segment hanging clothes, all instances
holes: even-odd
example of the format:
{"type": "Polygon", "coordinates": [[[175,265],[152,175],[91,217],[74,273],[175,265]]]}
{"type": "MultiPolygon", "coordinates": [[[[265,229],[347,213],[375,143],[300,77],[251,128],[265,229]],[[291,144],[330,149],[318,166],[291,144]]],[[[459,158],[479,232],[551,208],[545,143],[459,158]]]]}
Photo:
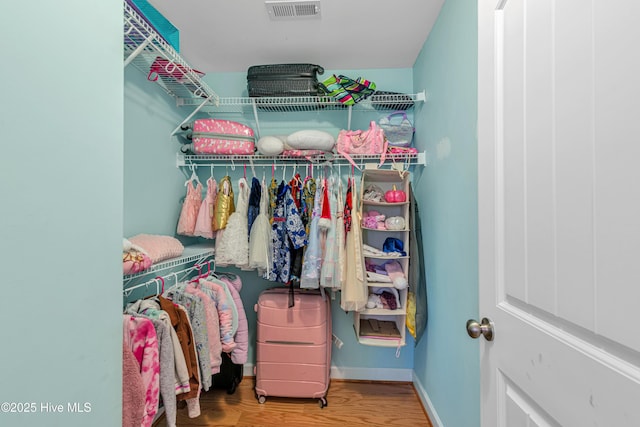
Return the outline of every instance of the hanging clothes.
{"type": "Polygon", "coordinates": [[[158,296],[158,301],[161,309],[167,313],[170,319],[173,328],[179,338],[180,346],[186,362],[189,379],[189,391],[177,395],[177,400],[187,400],[197,397],[200,386],[200,378],[197,357],[196,355],[193,335],[187,314],[170,300],[162,296],[158,296]]]}
{"type": "MultiPolygon", "coordinates": [[[[361,230],[360,226],[361,220],[356,214],[351,223],[351,229],[346,238],[346,275],[342,289],[341,302],[341,308],[345,311],[360,311],[365,308],[368,300],[368,293],[367,284],[365,280],[365,268],[363,259],[361,230]]],[[[351,180],[353,191],[351,192],[353,206],[358,206],[357,192],[355,180],[352,176],[351,180]]]]}
{"type": "MultiPolygon", "coordinates": [[[[299,283],[302,269],[303,257],[305,246],[297,248],[290,244],[291,267],[290,265],[290,282],[294,282],[299,283]]],[[[295,174],[289,183],[289,187],[291,192],[291,196],[297,210],[298,210],[306,234],[306,224],[305,224],[301,213],[302,201],[302,182],[299,174],[295,174]]]]}
{"type": "Polygon", "coordinates": [[[273,260],[272,268],[268,275],[267,279],[274,282],[289,283],[290,279],[291,257],[291,249],[297,249],[307,244],[307,236],[297,208],[291,194],[289,186],[284,181],[279,185],[277,196],[272,228],[273,260]]]}
{"type": "Polygon", "coordinates": [[[200,299],[203,303],[206,323],[206,332],[208,337],[210,362],[212,375],[220,372],[220,367],[222,363],[221,355],[222,351],[219,327],[219,318],[217,309],[214,301],[200,289],[196,287],[193,283],[189,283],[184,287],[184,291],[193,295],[200,299]]]}
{"type": "Polygon", "coordinates": [[[230,292],[238,312],[238,326],[234,338],[236,346],[232,351],[230,355],[232,363],[241,365],[247,363],[249,339],[248,323],[242,300],[240,294],[242,287],[242,282],[239,276],[225,273],[220,275],[219,280],[225,284],[230,292]]]}
{"type": "Polygon", "coordinates": [[[347,191],[345,196],[345,200],[343,210],[344,237],[343,250],[344,254],[341,258],[342,286],[344,286],[344,282],[347,275],[346,250],[346,237],[351,230],[353,213],[353,190],[354,192],[353,184],[354,180],[353,176],[348,178],[347,191]]]}
{"type": "Polygon", "coordinates": [[[215,204],[217,189],[217,184],[214,178],[212,177],[207,180],[207,187],[206,194],[200,206],[193,235],[197,237],[201,237],[209,239],[213,239],[215,236],[213,229],[213,219],[215,208],[215,204]]]}
{"type": "Polygon", "coordinates": [[[278,184],[275,178],[273,176],[268,189],[269,193],[269,207],[268,216],[271,224],[273,222],[273,218],[277,203],[278,193],[278,184]]]}
{"type": "Polygon", "coordinates": [[[248,221],[248,231],[250,235],[253,224],[260,212],[260,204],[262,189],[260,181],[254,176],[251,181],[251,189],[249,197],[247,217],[248,221]]]}
{"type": "Polygon", "coordinates": [[[187,192],[182,207],[177,227],[177,235],[193,236],[194,234],[198,213],[202,199],[202,185],[198,180],[196,185],[192,179],[186,182],[187,188],[187,192]]]}
{"type": "Polygon", "coordinates": [[[238,200],[236,210],[230,216],[227,222],[227,226],[222,236],[216,244],[216,264],[220,266],[234,265],[240,268],[248,269],[249,259],[249,246],[248,223],[247,214],[248,210],[249,188],[245,178],[240,178],[238,184],[238,200]]]}
{"type": "Polygon", "coordinates": [[[140,367],[140,371],[145,391],[145,404],[141,426],[146,427],[150,427],[157,412],[159,405],[159,374],[160,370],[159,359],[159,348],[155,328],[150,320],[142,317],[136,317],[129,315],[124,315],[123,322],[123,338],[124,342],[132,352],[140,367]]]}
{"type": "Polygon", "coordinates": [[[323,287],[338,288],[340,284],[341,271],[339,270],[340,264],[338,257],[337,227],[337,219],[338,193],[339,179],[332,175],[327,181],[327,187],[326,192],[329,202],[329,208],[330,216],[328,219],[330,225],[326,232],[325,247],[321,269],[320,286],[323,287]]]}
{"type": "Polygon", "coordinates": [[[316,183],[314,177],[308,176],[304,181],[302,188],[301,203],[302,203],[301,212],[301,217],[302,221],[305,226],[305,230],[309,235],[313,212],[316,190],[316,183]]]}
{"type": "Polygon", "coordinates": [[[228,219],[235,210],[234,197],[233,189],[231,183],[230,177],[227,175],[221,179],[217,193],[212,226],[213,231],[221,230],[226,228],[228,219]]]}
{"type": "Polygon", "coordinates": [[[204,304],[200,298],[184,291],[186,283],[174,285],[163,293],[164,297],[179,305],[185,309],[192,328],[192,332],[195,344],[198,365],[201,375],[201,386],[207,392],[212,385],[211,380],[212,375],[210,359],[208,337],[206,327],[206,318],[204,304]]]}
{"type": "Polygon", "coordinates": [[[151,299],[139,300],[127,305],[125,313],[137,316],[142,316],[162,322],[169,331],[173,350],[174,372],[174,394],[186,393],[190,391],[189,372],[186,359],[181,346],[179,338],[172,324],[171,319],[168,313],[160,308],[159,298],[153,298],[151,299]]]}
{"type": "Polygon", "coordinates": [[[343,189],[341,177],[340,175],[339,177],[336,220],[336,229],[335,244],[337,253],[336,276],[333,289],[340,289],[344,280],[346,266],[345,241],[346,237],[344,225],[344,206],[343,189]]]}
{"type": "MultiPolygon", "coordinates": [[[[235,333],[234,326],[234,318],[233,309],[235,306],[231,297],[229,297],[222,286],[212,276],[205,279],[199,279],[196,286],[208,295],[215,302],[219,317],[219,332],[221,343],[222,352],[228,353],[232,352],[236,345],[234,337],[235,333]]],[[[235,329],[237,329],[237,316],[235,322],[235,329]]]]}
{"type": "Polygon", "coordinates": [[[300,282],[300,288],[306,288],[315,289],[319,288],[320,272],[322,261],[322,251],[320,241],[320,231],[318,227],[318,223],[321,215],[321,209],[322,191],[318,189],[315,193],[308,236],[308,244],[304,256],[300,282]]]}
{"type": "Polygon", "coordinates": [[[257,269],[260,276],[267,274],[272,264],[271,226],[268,215],[269,205],[269,196],[264,178],[261,185],[260,211],[250,231],[249,248],[249,268],[253,269],[257,269]]]}
{"type": "Polygon", "coordinates": [[[130,346],[123,340],[122,351],[123,371],[122,394],[122,427],[140,427],[143,419],[145,407],[145,389],[139,365],[131,350],[130,346]]]}

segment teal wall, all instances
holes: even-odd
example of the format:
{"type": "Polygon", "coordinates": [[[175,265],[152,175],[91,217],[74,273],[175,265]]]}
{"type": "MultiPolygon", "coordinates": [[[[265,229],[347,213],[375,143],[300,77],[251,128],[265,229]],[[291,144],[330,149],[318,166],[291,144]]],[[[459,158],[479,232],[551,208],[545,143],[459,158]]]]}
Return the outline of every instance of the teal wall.
{"type": "Polygon", "coordinates": [[[425,333],[415,350],[414,366],[416,382],[426,393],[442,425],[448,427],[471,427],[480,425],[479,364],[478,342],[469,338],[465,331],[465,320],[478,317],[477,158],[477,3],[466,0],[447,0],[414,66],[414,84],[416,88],[427,88],[428,101],[416,118],[418,144],[428,152],[429,164],[414,179],[422,219],[429,305],[429,322],[425,333]]]}
{"type": "MultiPolygon", "coordinates": [[[[119,261],[122,235],[129,236],[138,232],[173,233],[184,191],[184,175],[175,166],[176,143],[167,135],[186,114],[134,70],[122,71],[122,5],[117,2],[65,0],[51,4],[41,1],[35,14],[31,3],[5,2],[0,8],[3,55],[8,66],[0,67],[0,77],[5,83],[0,108],[4,163],[0,171],[0,245],[4,286],[0,306],[4,362],[0,368],[0,402],[34,402],[37,414],[0,414],[0,425],[41,426],[115,426],[121,422],[121,271],[119,261]],[[91,413],[41,413],[41,403],[90,403],[91,413]],[[29,16],[29,27],[39,31],[29,32],[20,16],[29,16]]],[[[429,324],[424,337],[414,351],[411,339],[396,359],[394,350],[356,345],[350,317],[334,305],[334,331],[346,344],[334,353],[334,365],[356,377],[358,372],[411,370],[442,425],[466,427],[479,425],[478,343],[465,337],[464,321],[477,316],[476,65],[477,24],[475,2],[448,0],[413,69],[387,70],[326,70],[355,77],[362,75],[376,82],[381,90],[408,92],[427,90],[430,100],[416,111],[417,145],[429,153],[430,166],[418,169],[414,179],[423,219],[429,302],[429,324]]],[[[333,113],[312,113],[302,121],[289,123],[283,113],[273,113],[262,121],[263,134],[294,131],[302,123],[337,130],[346,126],[345,116],[333,113]]],[[[245,95],[244,73],[209,75],[205,79],[223,96],[245,95]]],[[[251,308],[261,290],[270,284],[245,271],[243,297],[250,323],[256,320],[251,308]]],[[[353,128],[364,128],[369,118],[354,114],[353,128]]]]}
{"type": "MultiPolygon", "coordinates": [[[[116,426],[121,424],[121,355],[122,329],[120,284],[122,272],[118,261],[121,251],[123,183],[123,145],[122,4],[118,2],[63,0],[55,2],[1,2],[0,7],[0,44],[2,48],[0,119],[2,146],[0,176],[0,267],[2,274],[2,296],[0,300],[1,349],[0,380],[0,402],[28,403],[35,413],[7,413],[0,407],[0,426],[116,426]],[[62,413],[44,413],[41,404],[63,405],[62,413]],[[68,413],[70,402],[91,412],[68,413]]],[[[24,410],[23,404],[9,409],[24,410]]]]}

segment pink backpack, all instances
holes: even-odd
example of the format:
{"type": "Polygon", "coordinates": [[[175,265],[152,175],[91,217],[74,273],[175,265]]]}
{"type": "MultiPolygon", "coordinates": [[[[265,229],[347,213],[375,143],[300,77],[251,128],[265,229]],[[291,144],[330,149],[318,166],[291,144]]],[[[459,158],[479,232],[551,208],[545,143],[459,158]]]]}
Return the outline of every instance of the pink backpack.
{"type": "Polygon", "coordinates": [[[345,157],[353,166],[358,167],[349,154],[358,154],[381,155],[380,160],[380,166],[384,163],[387,150],[387,141],[384,135],[384,131],[378,125],[375,121],[371,121],[370,126],[368,130],[356,130],[352,131],[346,130],[342,130],[339,132],[336,144],[337,152],[345,157]]]}

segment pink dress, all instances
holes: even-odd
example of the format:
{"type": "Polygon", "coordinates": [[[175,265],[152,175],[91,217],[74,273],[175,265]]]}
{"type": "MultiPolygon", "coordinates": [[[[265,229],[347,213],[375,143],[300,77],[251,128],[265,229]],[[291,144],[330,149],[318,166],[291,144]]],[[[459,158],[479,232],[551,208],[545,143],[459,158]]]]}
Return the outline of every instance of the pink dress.
{"type": "Polygon", "coordinates": [[[202,200],[202,186],[199,181],[195,187],[193,179],[186,182],[187,188],[187,193],[182,207],[177,229],[177,234],[189,236],[193,236],[195,229],[198,213],[202,200]]]}
{"type": "Polygon", "coordinates": [[[212,226],[212,221],[214,213],[216,195],[217,191],[217,184],[214,178],[209,178],[207,181],[207,191],[204,199],[203,199],[199,209],[195,226],[194,236],[202,237],[212,239],[215,237],[212,226]]]}

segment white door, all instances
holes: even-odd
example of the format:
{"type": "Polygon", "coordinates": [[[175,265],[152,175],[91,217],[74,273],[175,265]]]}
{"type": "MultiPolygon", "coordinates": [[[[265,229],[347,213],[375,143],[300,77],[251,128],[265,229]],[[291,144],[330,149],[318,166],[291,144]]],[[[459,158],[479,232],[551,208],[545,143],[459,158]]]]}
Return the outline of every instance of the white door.
{"type": "Polygon", "coordinates": [[[634,0],[480,0],[478,4],[479,22],[479,193],[480,315],[493,321],[494,341],[480,338],[482,427],[561,426],[640,427],[640,1],[634,0]]]}

